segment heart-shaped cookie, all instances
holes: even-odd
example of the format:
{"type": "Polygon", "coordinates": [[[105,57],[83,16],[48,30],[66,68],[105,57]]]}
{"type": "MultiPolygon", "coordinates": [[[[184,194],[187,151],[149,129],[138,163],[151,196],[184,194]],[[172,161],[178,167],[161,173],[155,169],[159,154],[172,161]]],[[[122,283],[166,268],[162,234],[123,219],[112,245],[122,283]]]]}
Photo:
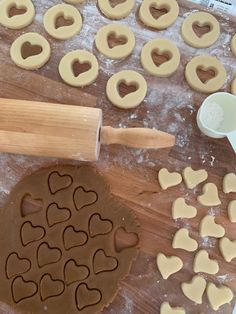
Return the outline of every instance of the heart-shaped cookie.
{"type": "Polygon", "coordinates": [[[45,236],[45,231],[43,227],[34,225],[29,221],[27,221],[22,225],[20,233],[21,237],[21,241],[23,245],[24,246],[25,246],[33,242],[39,241],[41,239],[45,236]]]}
{"type": "Polygon", "coordinates": [[[76,295],[75,293],[76,299],[76,304],[79,311],[81,311],[86,308],[88,307],[99,303],[102,297],[101,293],[98,289],[90,288],[89,287],[87,284],[83,283],[76,288],[76,295]]]}
{"type": "Polygon", "coordinates": [[[112,231],[113,226],[111,221],[107,219],[103,219],[100,214],[95,214],[93,215],[92,215],[89,221],[89,233],[91,237],[95,237],[99,235],[103,235],[108,234],[112,231]]]}
{"type": "Polygon", "coordinates": [[[231,222],[234,223],[236,222],[236,200],[234,200],[230,202],[228,206],[228,215],[231,222]]]}
{"type": "Polygon", "coordinates": [[[48,243],[44,242],[40,244],[37,251],[37,258],[38,266],[41,267],[58,262],[61,258],[61,254],[62,256],[60,249],[55,247],[50,247],[48,243]]]}
{"type": "Polygon", "coordinates": [[[87,206],[90,206],[96,203],[98,199],[96,192],[89,190],[87,190],[82,187],[78,187],[74,192],[73,197],[74,203],[77,210],[79,210],[87,206]]]}
{"type": "Polygon", "coordinates": [[[198,304],[202,304],[202,299],[204,292],[206,288],[206,280],[202,277],[198,275],[197,275],[192,278],[191,282],[187,283],[182,283],[181,288],[185,296],[192,301],[198,304]]]}
{"type": "Polygon", "coordinates": [[[163,168],[159,171],[158,176],[159,183],[162,189],[165,190],[171,187],[175,186],[181,183],[182,181],[182,177],[179,173],[175,172],[170,173],[166,168],[163,168]]]}
{"type": "Polygon", "coordinates": [[[183,265],[183,263],[181,259],[179,257],[175,256],[167,256],[162,253],[158,253],[156,261],[157,262],[157,266],[161,274],[164,279],[168,279],[171,275],[177,272],[182,269],[183,265]]]}
{"type": "Polygon", "coordinates": [[[199,228],[199,230],[201,237],[210,237],[221,238],[223,237],[225,233],[225,229],[220,225],[215,222],[215,217],[210,215],[206,215],[201,221],[199,228]]]}
{"type": "Polygon", "coordinates": [[[51,275],[50,274],[47,274],[43,275],[40,281],[39,288],[40,286],[40,296],[42,301],[44,301],[50,298],[55,297],[61,295],[64,291],[64,285],[63,281],[57,279],[53,279],[51,275]]]}
{"type": "Polygon", "coordinates": [[[71,215],[71,213],[69,209],[67,208],[63,208],[59,207],[56,203],[53,203],[49,205],[46,212],[46,216],[49,227],[51,227],[62,222],[64,222],[70,219],[71,215]]]}
{"type": "Polygon", "coordinates": [[[90,272],[88,267],[84,265],[80,265],[74,260],[71,260],[67,261],[64,267],[64,280],[67,286],[75,282],[83,281],[84,280],[89,276],[90,272]]]}
{"type": "Polygon", "coordinates": [[[208,175],[207,171],[203,169],[199,170],[194,170],[190,167],[186,167],[183,171],[183,178],[186,185],[189,189],[193,189],[194,188],[198,185],[208,179],[208,175]]]}
{"type": "Polygon", "coordinates": [[[25,273],[30,270],[31,266],[31,262],[28,259],[20,257],[17,253],[11,253],[8,257],[6,261],[6,274],[8,278],[11,278],[17,275],[19,275],[25,273]]]}
{"type": "Polygon", "coordinates": [[[225,304],[230,303],[233,298],[233,293],[230,288],[227,287],[222,285],[223,286],[218,287],[214,284],[212,283],[208,283],[207,290],[207,294],[209,302],[213,310],[217,311],[221,306],[225,304]]]}
{"type": "Polygon", "coordinates": [[[41,199],[34,199],[30,194],[26,194],[23,198],[20,205],[21,209],[21,216],[24,217],[29,216],[27,215],[32,215],[39,212],[44,209],[43,203],[41,199]]]}
{"type": "Polygon", "coordinates": [[[37,285],[35,282],[31,281],[25,281],[23,277],[21,276],[17,276],[13,281],[11,287],[12,297],[15,303],[19,303],[19,302],[29,298],[33,296],[37,293],[38,290],[37,285]]]}
{"type": "Polygon", "coordinates": [[[72,179],[69,175],[64,175],[61,174],[57,171],[51,172],[48,178],[48,183],[50,191],[53,194],[55,194],[60,191],[69,188],[72,184],[73,180],[72,179]]]}
{"type": "Polygon", "coordinates": [[[122,251],[126,249],[133,248],[135,248],[137,245],[139,241],[137,234],[133,232],[127,232],[122,226],[115,231],[114,238],[114,244],[116,252],[120,253],[122,251]]]}
{"type": "Polygon", "coordinates": [[[63,233],[63,241],[65,249],[68,250],[72,248],[82,246],[88,241],[88,237],[86,233],[85,232],[80,230],[76,230],[73,226],[69,226],[67,227],[66,227],[63,233]]]}
{"type": "Polygon", "coordinates": [[[191,252],[196,251],[198,247],[198,242],[189,236],[189,232],[187,229],[183,228],[180,228],[175,234],[174,239],[173,237],[172,247],[177,249],[177,248],[185,250],[191,252]]]}
{"type": "Polygon", "coordinates": [[[204,185],[203,190],[203,194],[199,196],[198,197],[197,199],[200,204],[204,206],[216,206],[221,204],[221,200],[219,199],[217,186],[213,183],[208,183],[204,185]]]}
{"type": "Polygon", "coordinates": [[[95,252],[93,259],[93,265],[94,273],[97,274],[104,272],[108,272],[116,269],[118,265],[118,263],[117,259],[111,256],[109,256],[101,249],[99,249],[99,250],[95,252]]]}
{"type": "Polygon", "coordinates": [[[169,303],[167,302],[163,302],[161,305],[160,310],[160,314],[184,314],[186,313],[184,309],[185,308],[177,307],[171,307],[169,303]]]}
{"type": "Polygon", "coordinates": [[[218,273],[219,269],[218,261],[210,259],[209,256],[208,252],[205,250],[200,250],[195,256],[193,265],[193,269],[195,273],[201,273],[199,272],[210,274],[214,274],[218,273]]]}
{"type": "Polygon", "coordinates": [[[197,209],[194,207],[186,204],[186,202],[184,198],[180,197],[175,200],[172,205],[172,215],[173,219],[184,218],[192,218],[196,216],[197,214],[197,209]]]}
{"type": "Polygon", "coordinates": [[[222,254],[224,258],[227,262],[231,262],[235,257],[236,259],[236,240],[231,241],[231,240],[226,237],[223,237],[219,242],[219,247],[222,254]]]}
{"type": "Polygon", "coordinates": [[[227,194],[232,192],[236,192],[236,174],[234,173],[229,173],[225,175],[223,181],[223,192],[227,194]]]}

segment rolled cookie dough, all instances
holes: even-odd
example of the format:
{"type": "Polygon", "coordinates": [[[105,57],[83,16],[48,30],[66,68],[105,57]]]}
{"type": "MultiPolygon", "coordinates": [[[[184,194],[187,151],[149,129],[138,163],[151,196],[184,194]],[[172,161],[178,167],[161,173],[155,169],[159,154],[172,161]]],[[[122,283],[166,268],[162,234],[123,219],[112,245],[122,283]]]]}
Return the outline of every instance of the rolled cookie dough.
{"type": "Polygon", "coordinates": [[[194,188],[199,184],[203,182],[208,178],[208,174],[206,170],[202,169],[198,170],[194,170],[190,167],[186,167],[183,171],[183,178],[186,185],[189,189],[193,189],[194,188]]]}
{"type": "Polygon", "coordinates": [[[172,207],[172,215],[173,219],[184,218],[192,218],[196,216],[197,214],[197,209],[194,207],[186,204],[186,202],[184,198],[178,198],[173,202],[172,207]]]}
{"type": "Polygon", "coordinates": [[[221,306],[227,303],[230,303],[233,298],[233,293],[230,288],[227,287],[222,285],[223,286],[218,287],[214,284],[212,283],[208,283],[207,290],[207,294],[209,302],[213,310],[217,311],[221,306]]]}
{"type": "Polygon", "coordinates": [[[157,263],[158,268],[163,278],[163,279],[167,279],[173,274],[177,272],[182,269],[183,265],[183,263],[181,259],[179,257],[175,256],[167,256],[162,253],[158,253],[156,261],[157,263]]]}
{"type": "Polygon", "coordinates": [[[210,215],[206,215],[201,221],[199,229],[201,237],[209,237],[222,238],[225,234],[225,229],[220,225],[216,223],[215,222],[215,217],[210,215]]]}
{"type": "Polygon", "coordinates": [[[147,91],[147,85],[146,81],[142,75],[134,71],[129,70],[125,70],[115,74],[108,80],[106,88],[106,93],[108,98],[113,105],[119,108],[124,109],[129,109],[137,107],[144,99],[146,95],[147,91]],[[121,83],[124,83],[128,86],[133,85],[137,87],[137,90],[122,97],[119,92],[119,87],[121,83]]]}
{"type": "Polygon", "coordinates": [[[121,59],[126,57],[131,54],[135,46],[135,37],[131,29],[128,27],[124,25],[118,24],[110,24],[102,27],[97,33],[95,39],[95,43],[98,50],[107,57],[111,59],[121,59]],[[108,41],[109,36],[110,36],[113,35],[118,39],[121,38],[126,40],[126,43],[122,44],[119,44],[114,47],[110,47],[108,41]]]}
{"type": "Polygon", "coordinates": [[[182,36],[185,42],[191,46],[197,48],[206,48],[210,46],[214,43],[216,42],[220,35],[220,25],[216,18],[211,14],[206,12],[197,12],[190,15],[188,16],[183,23],[181,31],[182,36]],[[193,28],[195,24],[199,26],[200,27],[208,26],[210,27],[210,31],[206,33],[199,37],[195,32],[193,28]]]}
{"type": "Polygon", "coordinates": [[[158,176],[159,183],[162,189],[165,190],[171,187],[175,186],[181,183],[182,181],[182,177],[180,173],[174,172],[170,173],[166,168],[163,168],[159,171],[158,176]]]}
{"type": "Polygon", "coordinates": [[[141,56],[141,61],[142,65],[147,72],[153,75],[160,77],[167,77],[173,74],[177,69],[180,63],[180,54],[179,50],[175,44],[168,40],[164,39],[155,39],[150,41],[147,44],[146,43],[142,49],[141,56]],[[155,63],[152,55],[156,52],[160,55],[168,55],[170,59],[167,61],[158,66],[155,63]]]}
{"type": "Polygon", "coordinates": [[[51,51],[50,46],[47,40],[41,35],[40,34],[31,32],[32,33],[26,33],[17,38],[13,43],[10,49],[10,54],[11,58],[15,64],[24,69],[31,70],[37,69],[42,67],[49,60],[51,51]],[[26,58],[23,58],[22,53],[22,48],[25,43],[29,43],[32,46],[39,46],[43,49],[42,50],[39,54],[30,56],[26,58]]]}
{"type": "Polygon", "coordinates": [[[161,305],[160,310],[160,314],[184,314],[186,313],[184,309],[185,308],[179,307],[171,307],[168,302],[163,302],[161,305]]]}
{"type": "Polygon", "coordinates": [[[115,19],[116,20],[124,18],[128,16],[134,7],[135,3],[135,0],[126,0],[120,3],[113,7],[110,2],[109,0],[98,0],[98,6],[102,13],[107,17],[111,19],[115,19]]]}
{"type": "Polygon", "coordinates": [[[182,283],[181,288],[185,296],[192,301],[198,304],[202,304],[202,298],[206,288],[206,280],[202,277],[198,275],[197,275],[192,278],[191,282],[187,283],[182,283]]]}
{"type": "Polygon", "coordinates": [[[236,78],[234,78],[231,84],[231,93],[236,96],[236,78]]]}
{"type": "Polygon", "coordinates": [[[235,57],[236,57],[236,34],[232,37],[231,44],[231,50],[235,57]]]}
{"type": "Polygon", "coordinates": [[[44,26],[47,32],[53,37],[57,39],[63,40],[68,39],[79,33],[82,27],[82,23],[83,23],[81,15],[79,11],[79,10],[72,6],[67,4],[59,4],[50,8],[45,14],[43,20],[44,26]],[[66,20],[71,20],[73,23],[70,25],[57,28],[56,26],[57,18],[62,17],[66,20]]]}
{"type": "Polygon", "coordinates": [[[230,262],[234,259],[236,258],[236,240],[232,240],[232,241],[226,237],[223,237],[219,242],[219,246],[221,253],[223,256],[224,257],[225,261],[230,262]]]}
{"type": "Polygon", "coordinates": [[[72,86],[78,87],[82,87],[90,84],[95,81],[98,75],[99,70],[99,66],[96,57],[91,53],[87,51],[83,50],[77,50],[69,53],[64,56],[61,60],[59,66],[59,72],[62,79],[67,83],[72,86]],[[86,63],[90,65],[90,69],[76,76],[75,75],[73,71],[73,64],[78,61],[80,66],[86,63]]]}
{"type": "Polygon", "coordinates": [[[236,174],[234,173],[229,173],[225,175],[223,179],[223,192],[227,194],[233,192],[235,193],[236,191],[236,174]]]}
{"type": "Polygon", "coordinates": [[[178,248],[181,249],[191,252],[196,251],[198,247],[198,242],[189,236],[189,231],[186,229],[184,228],[180,228],[175,234],[174,239],[173,237],[172,247],[176,249],[178,248]]]}
{"type": "Polygon", "coordinates": [[[167,28],[174,23],[178,16],[179,12],[179,8],[178,4],[176,0],[144,0],[140,6],[139,15],[140,20],[147,26],[157,29],[165,29],[167,28]],[[151,13],[151,8],[162,9],[166,9],[167,13],[163,15],[156,19],[151,13]]]}
{"type": "Polygon", "coordinates": [[[197,91],[205,93],[212,93],[218,91],[224,84],[227,76],[226,71],[224,67],[217,58],[207,55],[198,56],[193,58],[187,65],[185,71],[185,77],[190,87],[197,91]],[[197,71],[198,69],[205,70],[203,71],[212,70],[215,72],[215,77],[212,78],[205,82],[202,82],[198,76],[197,71]]]}
{"type": "Polygon", "coordinates": [[[221,204],[221,202],[218,195],[218,191],[217,186],[213,183],[208,183],[203,186],[203,194],[199,196],[198,197],[197,199],[200,204],[204,206],[216,206],[221,204]]]}
{"type": "Polygon", "coordinates": [[[228,208],[228,215],[231,222],[234,223],[236,222],[236,200],[233,200],[229,203],[228,208]]]}
{"type": "Polygon", "coordinates": [[[194,260],[193,269],[195,273],[197,273],[202,272],[200,273],[214,274],[218,273],[219,269],[218,261],[210,259],[209,256],[208,252],[205,250],[200,250],[195,256],[194,260]]]}
{"type": "Polygon", "coordinates": [[[6,27],[13,29],[20,29],[25,27],[29,25],[33,21],[35,14],[35,9],[33,4],[31,0],[1,0],[0,3],[0,24],[1,24],[6,27]],[[24,9],[27,11],[24,13],[15,15],[11,17],[9,17],[9,12],[11,8],[16,7],[18,9],[24,9]]]}

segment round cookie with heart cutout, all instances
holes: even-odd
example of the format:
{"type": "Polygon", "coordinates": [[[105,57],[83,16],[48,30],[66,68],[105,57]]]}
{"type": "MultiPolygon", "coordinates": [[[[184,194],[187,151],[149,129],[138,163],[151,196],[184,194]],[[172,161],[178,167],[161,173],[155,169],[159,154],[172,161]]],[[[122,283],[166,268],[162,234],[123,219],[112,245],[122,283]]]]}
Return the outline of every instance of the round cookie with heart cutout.
{"type": "Polygon", "coordinates": [[[40,313],[44,312],[61,314],[68,313],[72,314],[79,313],[87,314],[99,312],[106,306],[110,304],[116,295],[119,283],[129,272],[133,260],[137,253],[139,240],[138,233],[138,226],[134,215],[124,206],[120,204],[110,195],[109,186],[94,168],[86,166],[79,167],[67,166],[58,166],[58,167],[42,169],[19,182],[13,190],[5,207],[1,212],[0,235],[1,258],[0,263],[0,293],[1,301],[6,303],[18,310],[29,313],[40,313]]]}

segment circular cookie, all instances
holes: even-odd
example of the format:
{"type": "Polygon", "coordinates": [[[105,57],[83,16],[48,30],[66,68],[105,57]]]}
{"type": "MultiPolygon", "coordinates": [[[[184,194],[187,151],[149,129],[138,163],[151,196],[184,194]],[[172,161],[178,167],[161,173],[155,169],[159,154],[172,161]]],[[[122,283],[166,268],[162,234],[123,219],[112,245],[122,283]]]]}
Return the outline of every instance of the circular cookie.
{"type": "Polygon", "coordinates": [[[41,35],[37,33],[29,32],[31,33],[26,33],[17,38],[13,43],[10,49],[10,54],[11,58],[16,65],[24,69],[28,70],[32,70],[41,68],[49,60],[51,51],[50,46],[47,40],[41,35]],[[23,49],[25,45],[27,45],[26,50],[26,55],[23,55],[23,49]]]}
{"type": "Polygon", "coordinates": [[[77,50],[69,53],[64,56],[61,60],[59,66],[59,72],[62,79],[67,83],[72,86],[78,87],[82,87],[90,84],[95,81],[98,75],[99,71],[99,66],[96,57],[91,53],[87,51],[83,50],[77,50]],[[73,70],[73,66],[76,62],[80,64],[77,65],[81,66],[84,64],[86,64],[91,67],[86,71],[83,72],[78,75],[75,75],[73,70]]]}
{"type": "Polygon", "coordinates": [[[20,29],[25,27],[32,23],[33,20],[35,15],[35,9],[33,4],[31,0],[1,0],[0,3],[0,24],[1,24],[6,27],[13,29],[20,29]],[[15,8],[19,10],[22,9],[26,10],[26,11],[11,17],[9,15],[9,11],[13,8],[15,8]]]}
{"type": "Polygon", "coordinates": [[[50,8],[45,14],[43,20],[44,26],[47,32],[53,37],[57,39],[64,40],[68,39],[79,33],[82,27],[82,18],[80,13],[78,9],[70,5],[66,4],[59,4],[50,8]],[[57,28],[56,24],[59,17],[63,17],[65,21],[70,21],[73,23],[70,25],[68,25],[57,28]]]}
{"type": "Polygon", "coordinates": [[[144,99],[146,95],[147,91],[147,83],[142,75],[134,71],[129,70],[125,70],[115,74],[108,80],[106,88],[106,93],[108,98],[114,106],[124,109],[129,109],[137,107],[144,99]],[[121,83],[123,83],[129,86],[131,85],[136,87],[137,90],[122,97],[119,92],[119,88],[121,83]]]}
{"type": "Polygon", "coordinates": [[[235,77],[231,84],[231,93],[236,96],[236,79],[235,77]]]}
{"type": "Polygon", "coordinates": [[[179,50],[175,44],[168,40],[162,39],[155,39],[150,41],[142,48],[141,57],[141,61],[142,65],[147,72],[153,75],[160,77],[167,77],[173,74],[177,69],[179,65],[180,61],[180,54],[179,50]],[[168,60],[160,65],[155,64],[153,57],[153,53],[157,53],[159,55],[168,55],[168,60]]]}
{"type": "Polygon", "coordinates": [[[140,19],[146,26],[151,27],[157,29],[165,29],[167,28],[174,23],[178,16],[179,12],[179,6],[176,0],[143,0],[139,10],[139,17],[140,19]],[[156,19],[151,13],[151,8],[162,9],[166,9],[167,13],[163,15],[156,19]]]}
{"type": "Polygon", "coordinates": [[[188,44],[193,47],[198,48],[205,48],[209,47],[217,41],[220,35],[220,25],[216,18],[211,14],[206,12],[197,12],[192,14],[186,18],[182,25],[181,32],[183,40],[188,44]],[[193,28],[194,25],[196,25],[199,27],[209,26],[210,27],[210,31],[206,33],[199,37],[195,32],[193,28]]]}
{"type": "Polygon", "coordinates": [[[95,43],[98,50],[107,57],[111,59],[121,59],[126,57],[131,54],[135,46],[135,37],[132,31],[129,27],[119,24],[108,24],[110,25],[103,26],[97,33],[95,39],[95,43]],[[116,46],[110,46],[109,41],[109,37],[111,36],[115,37],[117,44],[116,46]],[[118,42],[122,40],[124,41],[122,42],[118,42]]]}
{"type": "Polygon", "coordinates": [[[124,18],[128,16],[134,7],[135,3],[135,0],[125,0],[125,1],[120,3],[115,6],[112,6],[109,0],[98,0],[98,6],[102,13],[107,17],[111,19],[116,19],[116,20],[124,18]]]}
{"type": "Polygon", "coordinates": [[[236,34],[232,37],[231,44],[231,50],[235,57],[236,57],[236,34]]]}
{"type": "Polygon", "coordinates": [[[206,55],[201,55],[203,56],[198,56],[193,58],[187,65],[185,71],[185,76],[188,83],[194,90],[205,93],[212,93],[218,91],[224,84],[227,76],[226,71],[224,67],[216,57],[214,57],[206,55]],[[209,80],[205,82],[201,81],[197,74],[198,69],[205,70],[203,71],[212,70],[215,72],[215,77],[214,77],[209,80]]]}

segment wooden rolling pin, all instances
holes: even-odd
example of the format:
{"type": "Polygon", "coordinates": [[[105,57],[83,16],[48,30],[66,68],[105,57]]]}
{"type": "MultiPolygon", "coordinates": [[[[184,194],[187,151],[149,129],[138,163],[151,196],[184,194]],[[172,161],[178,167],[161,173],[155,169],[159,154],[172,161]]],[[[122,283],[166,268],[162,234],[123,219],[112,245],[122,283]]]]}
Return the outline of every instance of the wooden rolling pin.
{"type": "Polygon", "coordinates": [[[17,100],[5,99],[0,99],[0,151],[3,152],[40,156],[93,161],[98,159],[100,150],[100,144],[120,144],[136,148],[150,148],[154,149],[174,146],[175,141],[175,136],[152,129],[139,128],[127,129],[115,129],[108,126],[102,127],[102,110],[97,108],[64,105],[17,100]]]}

